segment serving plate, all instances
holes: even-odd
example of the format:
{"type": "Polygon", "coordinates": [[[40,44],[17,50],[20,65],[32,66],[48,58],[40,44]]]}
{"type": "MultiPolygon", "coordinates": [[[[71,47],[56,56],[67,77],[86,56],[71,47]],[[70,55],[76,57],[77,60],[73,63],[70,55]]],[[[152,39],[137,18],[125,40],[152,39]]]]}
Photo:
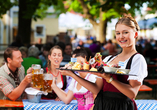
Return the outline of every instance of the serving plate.
{"type": "Polygon", "coordinates": [[[103,67],[105,72],[108,72],[120,74],[129,74],[130,70],[131,69],[122,69],[113,67],[109,67],[105,66],[103,67]]]}
{"type": "Polygon", "coordinates": [[[94,73],[92,72],[96,73],[100,73],[103,74],[101,73],[113,74],[124,75],[137,76],[133,74],[129,74],[129,71],[131,70],[127,69],[122,69],[111,67],[106,68],[105,66],[104,71],[104,72],[95,71],[83,70],[79,70],[69,69],[57,68],[55,69],[64,70],[75,72],[73,71],[81,72],[85,72],[94,73]]]}

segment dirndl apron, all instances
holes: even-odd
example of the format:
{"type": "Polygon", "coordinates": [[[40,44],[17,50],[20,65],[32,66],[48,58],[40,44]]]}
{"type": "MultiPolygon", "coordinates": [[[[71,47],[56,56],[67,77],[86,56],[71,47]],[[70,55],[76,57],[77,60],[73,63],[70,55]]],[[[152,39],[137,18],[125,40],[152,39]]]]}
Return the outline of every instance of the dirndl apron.
{"type": "MultiPolygon", "coordinates": [[[[85,93],[74,93],[75,98],[77,99],[78,105],[78,110],[88,110],[93,106],[94,102],[94,100],[92,92],[88,91],[85,93]]],[[[89,76],[87,78],[86,77],[87,81],[90,75],[87,75],[89,76]]],[[[76,85],[76,80],[75,83],[76,85]]]]}
{"type": "Polygon", "coordinates": [[[88,92],[82,94],[78,93],[80,94],[74,93],[75,98],[77,99],[78,105],[78,110],[88,110],[92,107],[94,103],[93,95],[90,91],[86,91],[88,92]]]}
{"type": "Polygon", "coordinates": [[[95,100],[95,105],[93,110],[135,110],[134,107],[134,105],[131,99],[121,93],[115,92],[111,92],[107,91],[103,92],[102,89],[98,94],[98,95],[95,100]]]}

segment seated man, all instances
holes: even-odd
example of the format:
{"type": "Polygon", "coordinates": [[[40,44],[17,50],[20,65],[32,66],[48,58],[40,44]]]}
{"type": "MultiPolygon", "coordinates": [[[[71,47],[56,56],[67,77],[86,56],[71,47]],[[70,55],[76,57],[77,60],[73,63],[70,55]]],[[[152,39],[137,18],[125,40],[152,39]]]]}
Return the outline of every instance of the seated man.
{"type": "Polygon", "coordinates": [[[22,99],[23,97],[23,93],[25,89],[30,83],[32,80],[32,75],[30,74],[32,70],[31,68],[27,70],[28,75],[24,76],[25,75],[24,71],[24,67],[21,64],[23,60],[22,58],[22,54],[21,53],[17,47],[8,47],[4,52],[4,57],[5,63],[0,69],[0,99],[8,99],[13,100],[22,99]]]}

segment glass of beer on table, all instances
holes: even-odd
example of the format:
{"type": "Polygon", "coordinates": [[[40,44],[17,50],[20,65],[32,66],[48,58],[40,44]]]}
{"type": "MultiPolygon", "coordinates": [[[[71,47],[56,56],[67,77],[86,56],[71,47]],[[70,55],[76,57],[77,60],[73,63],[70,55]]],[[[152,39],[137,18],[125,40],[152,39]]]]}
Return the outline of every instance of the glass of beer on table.
{"type": "Polygon", "coordinates": [[[53,78],[52,74],[48,73],[44,73],[43,75],[44,79],[43,81],[44,81],[43,91],[45,91],[49,93],[53,92],[52,91],[51,85],[52,83],[52,78],[53,78]]]}
{"type": "Polygon", "coordinates": [[[43,89],[43,71],[44,71],[41,67],[41,66],[37,64],[33,64],[32,67],[33,68],[32,75],[33,73],[32,77],[32,81],[33,87],[43,89]]]}

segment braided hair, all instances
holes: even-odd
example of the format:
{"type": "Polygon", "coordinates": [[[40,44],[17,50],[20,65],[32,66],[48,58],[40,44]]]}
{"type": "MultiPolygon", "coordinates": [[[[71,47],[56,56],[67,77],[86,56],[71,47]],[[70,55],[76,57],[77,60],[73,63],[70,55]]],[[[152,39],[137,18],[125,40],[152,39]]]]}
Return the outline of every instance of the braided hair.
{"type": "Polygon", "coordinates": [[[139,31],[140,29],[139,25],[138,24],[134,18],[129,15],[125,15],[124,17],[119,18],[118,22],[116,23],[115,28],[118,24],[122,24],[127,26],[133,29],[135,29],[135,31],[139,31]]]}

